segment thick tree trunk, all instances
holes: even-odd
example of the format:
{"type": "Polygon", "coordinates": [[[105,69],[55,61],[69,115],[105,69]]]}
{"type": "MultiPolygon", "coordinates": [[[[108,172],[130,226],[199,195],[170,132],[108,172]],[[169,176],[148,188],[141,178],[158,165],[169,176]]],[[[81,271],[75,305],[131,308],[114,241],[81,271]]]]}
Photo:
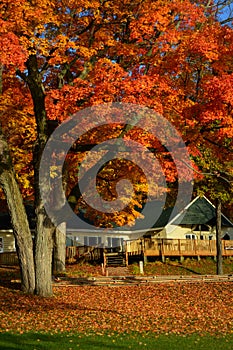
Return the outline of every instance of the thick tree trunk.
{"type": "Polygon", "coordinates": [[[222,259],[223,261],[222,254],[222,249],[221,230],[221,201],[218,199],[217,198],[216,205],[216,241],[217,259],[217,275],[221,275],[223,274],[222,259]]]}
{"type": "Polygon", "coordinates": [[[53,233],[54,229],[50,220],[44,211],[43,205],[36,207],[37,215],[37,231],[35,245],[35,257],[36,279],[36,294],[40,296],[47,297],[52,295],[52,259],[53,237],[53,233]]]}
{"type": "Polygon", "coordinates": [[[65,268],[66,250],[66,223],[62,223],[55,229],[54,236],[54,242],[53,261],[53,274],[65,272],[65,268]]]}
{"type": "MultiPolygon", "coordinates": [[[[39,153],[38,151],[34,153],[34,177],[35,181],[34,185],[35,191],[35,203],[37,223],[36,225],[35,246],[35,262],[36,284],[36,294],[40,296],[47,297],[52,296],[52,262],[53,240],[53,234],[55,229],[53,224],[45,211],[44,204],[41,198],[40,192],[39,173],[40,158],[43,148],[39,148],[39,153]]],[[[43,186],[43,190],[48,191],[50,184],[48,183],[44,183],[40,185],[43,186]]]]}
{"type": "Polygon", "coordinates": [[[35,289],[35,277],[33,253],[33,242],[23,201],[15,176],[7,143],[0,126],[0,183],[6,197],[11,218],[14,234],[16,241],[17,250],[21,272],[21,288],[25,293],[33,294],[35,289]]]}
{"type": "MultiPolygon", "coordinates": [[[[52,247],[54,227],[51,221],[46,214],[43,203],[41,199],[39,181],[40,160],[48,137],[47,121],[45,105],[45,97],[41,74],[39,71],[36,55],[30,55],[26,63],[28,74],[21,73],[20,75],[28,85],[32,96],[37,129],[37,138],[34,151],[34,179],[35,201],[35,207],[37,219],[35,242],[35,262],[36,284],[36,294],[46,297],[52,295],[52,247]]],[[[49,187],[49,183],[43,184],[45,190],[49,187]]]]}

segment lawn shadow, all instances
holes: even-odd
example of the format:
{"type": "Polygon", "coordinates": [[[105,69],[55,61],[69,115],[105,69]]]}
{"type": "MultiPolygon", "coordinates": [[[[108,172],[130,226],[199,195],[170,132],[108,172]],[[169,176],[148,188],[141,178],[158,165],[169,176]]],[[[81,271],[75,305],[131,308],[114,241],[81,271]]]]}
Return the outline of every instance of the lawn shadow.
{"type": "Polygon", "coordinates": [[[39,333],[30,333],[18,334],[8,333],[4,333],[0,334],[0,348],[6,350],[12,350],[16,349],[29,350],[33,349],[40,350],[56,350],[61,348],[66,349],[73,349],[72,345],[77,347],[77,344],[79,349],[94,349],[98,350],[105,349],[110,349],[123,350],[129,348],[123,344],[116,343],[111,341],[108,337],[97,337],[93,339],[93,336],[89,337],[90,336],[70,336],[66,333],[62,334],[62,333],[55,336],[48,333],[43,334],[39,333]]]}
{"type": "Polygon", "coordinates": [[[197,275],[201,275],[201,273],[189,268],[182,265],[175,265],[168,263],[166,264],[173,267],[173,268],[177,268],[185,270],[197,275]]]}

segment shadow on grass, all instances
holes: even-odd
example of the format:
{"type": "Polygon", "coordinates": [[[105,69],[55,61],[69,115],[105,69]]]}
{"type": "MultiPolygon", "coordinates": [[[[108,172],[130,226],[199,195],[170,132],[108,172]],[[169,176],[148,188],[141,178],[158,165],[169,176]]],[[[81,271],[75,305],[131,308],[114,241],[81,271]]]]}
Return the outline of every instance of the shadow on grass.
{"type": "Polygon", "coordinates": [[[83,336],[64,334],[60,333],[55,335],[36,333],[13,334],[5,333],[0,335],[0,349],[3,350],[42,350],[56,350],[60,349],[64,350],[81,349],[85,350],[89,349],[98,350],[106,349],[121,350],[127,349],[128,347],[118,339],[116,344],[116,340],[108,337],[109,336],[89,336],[87,335],[83,336]]]}
{"type": "Polygon", "coordinates": [[[197,275],[201,275],[201,273],[187,267],[180,265],[175,265],[168,263],[167,264],[167,265],[172,266],[174,268],[181,269],[182,271],[182,269],[186,271],[188,271],[192,273],[197,275]]]}
{"type": "Polygon", "coordinates": [[[85,350],[89,349],[94,350],[110,349],[113,350],[140,349],[155,350],[153,349],[166,350],[174,349],[181,350],[232,350],[233,344],[233,335],[228,335],[215,337],[211,336],[199,336],[195,334],[188,336],[168,335],[162,334],[156,337],[151,333],[146,335],[138,334],[116,334],[112,335],[78,334],[60,333],[56,334],[40,333],[33,333],[16,334],[4,333],[0,333],[0,350],[56,350],[60,349],[65,350],[72,350],[76,349],[85,350]]]}

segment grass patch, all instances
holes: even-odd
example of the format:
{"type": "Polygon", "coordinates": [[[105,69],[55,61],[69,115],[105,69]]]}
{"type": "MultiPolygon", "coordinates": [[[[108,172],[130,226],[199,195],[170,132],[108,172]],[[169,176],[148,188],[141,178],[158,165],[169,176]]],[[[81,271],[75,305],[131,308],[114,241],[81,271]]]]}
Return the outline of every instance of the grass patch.
{"type": "MultiPolygon", "coordinates": [[[[171,260],[167,259],[164,263],[160,261],[149,262],[144,265],[144,274],[147,275],[208,275],[216,275],[216,262],[211,258],[204,258],[198,261],[197,259],[186,258],[182,263],[178,260],[171,260]]],[[[233,274],[233,258],[223,258],[223,270],[224,274],[233,274]]],[[[134,263],[128,266],[131,274],[139,275],[139,267],[138,263],[134,263]]]]}
{"type": "Polygon", "coordinates": [[[83,349],[81,350],[91,349],[95,350],[106,349],[117,350],[130,349],[156,349],[160,350],[175,349],[194,349],[229,350],[233,348],[233,335],[229,335],[222,337],[201,336],[193,335],[186,336],[168,335],[162,335],[156,336],[152,334],[143,335],[138,333],[134,334],[114,334],[96,335],[60,333],[58,334],[36,333],[29,332],[31,333],[16,334],[12,333],[0,333],[0,348],[3,350],[17,349],[24,350],[55,350],[59,349],[66,350],[83,349]]]}

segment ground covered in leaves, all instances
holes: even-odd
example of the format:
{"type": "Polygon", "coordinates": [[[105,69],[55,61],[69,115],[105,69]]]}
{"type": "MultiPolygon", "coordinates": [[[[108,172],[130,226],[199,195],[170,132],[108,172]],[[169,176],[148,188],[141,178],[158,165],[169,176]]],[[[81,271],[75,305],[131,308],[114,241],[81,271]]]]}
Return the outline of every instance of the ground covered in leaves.
{"type": "Polygon", "coordinates": [[[0,315],[0,332],[13,331],[21,332],[30,331],[44,331],[53,333],[62,331],[75,332],[94,332],[101,335],[107,332],[153,332],[157,334],[215,334],[226,334],[233,333],[233,306],[232,283],[181,283],[177,283],[136,286],[101,287],[95,286],[54,287],[54,297],[44,299],[34,296],[26,296],[16,289],[11,289],[1,286],[0,291],[1,304],[0,315]]]}

